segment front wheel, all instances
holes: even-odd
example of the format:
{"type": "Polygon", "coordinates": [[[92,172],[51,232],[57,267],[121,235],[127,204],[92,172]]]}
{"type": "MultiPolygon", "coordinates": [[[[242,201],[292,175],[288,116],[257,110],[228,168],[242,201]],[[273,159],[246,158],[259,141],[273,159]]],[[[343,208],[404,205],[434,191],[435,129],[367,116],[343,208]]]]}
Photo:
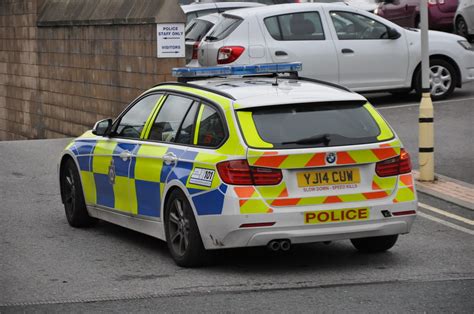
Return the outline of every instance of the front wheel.
{"type": "MultiPolygon", "coordinates": [[[[430,70],[429,75],[430,87],[430,91],[432,100],[439,100],[444,99],[450,96],[453,92],[458,78],[455,70],[453,66],[448,62],[444,60],[440,59],[431,59],[430,62],[430,70]]],[[[418,94],[421,94],[421,68],[418,70],[416,75],[415,88],[418,94]]]]}
{"type": "Polygon", "coordinates": [[[78,170],[73,160],[71,159],[66,160],[60,176],[61,191],[61,195],[65,210],[67,220],[70,225],[74,227],[87,227],[93,225],[97,220],[89,216],[85,202],[81,183],[78,170]]]}
{"type": "Polygon", "coordinates": [[[455,32],[459,35],[469,40],[468,28],[466,23],[463,17],[459,16],[456,21],[455,28],[455,32]]]}
{"type": "Polygon", "coordinates": [[[177,265],[184,267],[193,267],[201,265],[205,260],[206,254],[195,218],[191,207],[185,195],[179,190],[173,190],[169,196],[166,206],[165,218],[166,228],[166,238],[168,247],[171,255],[177,265]]]}
{"type": "Polygon", "coordinates": [[[351,239],[352,243],[356,249],[362,252],[369,253],[373,253],[386,251],[393,247],[398,239],[398,235],[390,235],[388,236],[373,237],[363,238],[351,239]]]}

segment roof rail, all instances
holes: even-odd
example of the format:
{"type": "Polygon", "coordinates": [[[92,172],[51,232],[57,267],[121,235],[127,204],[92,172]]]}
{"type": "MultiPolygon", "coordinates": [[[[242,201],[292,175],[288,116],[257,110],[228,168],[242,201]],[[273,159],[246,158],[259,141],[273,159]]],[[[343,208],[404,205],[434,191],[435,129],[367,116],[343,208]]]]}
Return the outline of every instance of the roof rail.
{"type": "Polygon", "coordinates": [[[346,87],[338,84],[326,81],[315,79],[304,77],[298,76],[298,78],[296,79],[300,80],[317,83],[319,84],[326,85],[333,87],[349,92],[353,93],[353,91],[352,91],[346,87]]]}
{"type": "Polygon", "coordinates": [[[153,86],[153,87],[157,87],[165,85],[173,85],[177,86],[190,87],[214,93],[232,100],[236,100],[233,96],[228,93],[222,91],[218,89],[210,88],[195,84],[183,82],[164,82],[153,86]]]}

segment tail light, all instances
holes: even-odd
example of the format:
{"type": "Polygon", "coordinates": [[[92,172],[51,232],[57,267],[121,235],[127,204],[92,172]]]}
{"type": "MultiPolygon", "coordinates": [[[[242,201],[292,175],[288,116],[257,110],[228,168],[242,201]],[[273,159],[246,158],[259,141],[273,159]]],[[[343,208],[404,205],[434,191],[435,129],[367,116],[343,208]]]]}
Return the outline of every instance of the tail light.
{"type": "Polygon", "coordinates": [[[253,167],[249,166],[247,160],[230,160],[232,161],[227,161],[217,164],[217,169],[221,178],[225,183],[235,185],[272,185],[279,184],[282,179],[282,173],[280,169],[276,169],[259,167],[253,167]]]}
{"type": "Polygon", "coordinates": [[[396,157],[385,160],[377,163],[375,170],[378,176],[381,177],[393,176],[397,175],[411,172],[411,160],[409,154],[403,149],[401,149],[400,155],[396,157]]]}
{"type": "Polygon", "coordinates": [[[192,51],[192,59],[198,59],[198,52],[199,42],[197,41],[193,44],[192,51]]]}
{"type": "Polygon", "coordinates": [[[225,47],[221,47],[218,51],[217,62],[219,64],[225,64],[230,63],[238,59],[246,48],[239,46],[223,46],[225,47]]]}

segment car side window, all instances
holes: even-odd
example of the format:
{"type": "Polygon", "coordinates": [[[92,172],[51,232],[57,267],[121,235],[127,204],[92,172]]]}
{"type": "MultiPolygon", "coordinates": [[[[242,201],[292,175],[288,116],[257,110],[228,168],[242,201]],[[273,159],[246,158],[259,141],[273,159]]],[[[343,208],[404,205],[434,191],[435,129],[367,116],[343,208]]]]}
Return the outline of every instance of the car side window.
{"type": "Polygon", "coordinates": [[[303,40],[324,40],[325,38],[320,16],[318,12],[306,12],[302,13],[295,13],[276,16],[265,18],[264,22],[267,29],[271,36],[276,40],[286,41],[303,40]]]}
{"type": "Polygon", "coordinates": [[[176,135],[186,115],[194,101],[194,100],[185,97],[174,95],[169,95],[164,102],[151,128],[148,139],[152,140],[168,142],[174,142],[176,138],[176,135]]]}
{"type": "Polygon", "coordinates": [[[162,94],[153,94],[145,97],[141,99],[136,103],[121,117],[119,122],[115,130],[115,136],[121,137],[132,138],[140,138],[141,134],[146,122],[153,110],[156,105],[162,94]]]}
{"type": "Polygon", "coordinates": [[[339,40],[363,40],[384,39],[388,39],[388,27],[377,21],[363,15],[349,12],[337,11],[329,12],[339,40]]]}
{"type": "Polygon", "coordinates": [[[216,110],[210,106],[202,104],[198,116],[197,127],[195,139],[194,143],[200,146],[215,147],[219,146],[222,142],[226,136],[223,123],[220,116],[216,110]]]}

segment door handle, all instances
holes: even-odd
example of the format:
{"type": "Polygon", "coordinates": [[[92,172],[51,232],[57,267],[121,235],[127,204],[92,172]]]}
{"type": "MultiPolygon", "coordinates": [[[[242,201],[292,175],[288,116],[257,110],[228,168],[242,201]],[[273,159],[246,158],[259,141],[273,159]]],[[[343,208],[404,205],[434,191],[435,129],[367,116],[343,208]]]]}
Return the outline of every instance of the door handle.
{"type": "Polygon", "coordinates": [[[284,51],[275,51],[275,56],[288,56],[288,54],[284,51]]]}
{"type": "Polygon", "coordinates": [[[353,53],[355,52],[351,49],[347,48],[344,48],[340,51],[344,54],[353,53]]]}
{"type": "Polygon", "coordinates": [[[173,153],[171,152],[164,155],[163,154],[163,159],[165,164],[168,165],[174,164],[177,160],[177,156],[173,153]]]}
{"type": "Polygon", "coordinates": [[[132,155],[132,153],[130,151],[126,150],[124,151],[122,151],[119,155],[119,157],[124,161],[128,161],[126,160],[131,159],[132,155]]]}

